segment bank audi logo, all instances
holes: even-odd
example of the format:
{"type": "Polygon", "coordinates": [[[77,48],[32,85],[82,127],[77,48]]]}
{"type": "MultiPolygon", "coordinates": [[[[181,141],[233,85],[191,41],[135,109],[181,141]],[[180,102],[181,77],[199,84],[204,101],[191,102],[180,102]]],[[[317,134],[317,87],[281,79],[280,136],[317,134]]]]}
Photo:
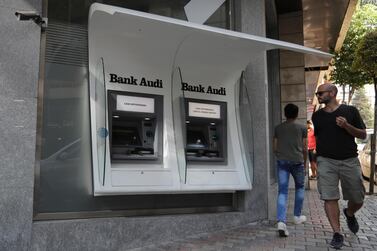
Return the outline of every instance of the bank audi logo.
{"type": "Polygon", "coordinates": [[[223,87],[215,88],[210,85],[206,87],[201,84],[190,84],[183,82],[182,81],[182,86],[181,90],[184,91],[194,92],[210,94],[221,95],[226,95],[226,91],[225,87],[223,87]]]}
{"type": "Polygon", "coordinates": [[[110,83],[126,84],[131,85],[135,85],[149,87],[159,88],[163,88],[163,83],[161,79],[149,80],[147,78],[143,77],[140,79],[138,79],[133,76],[125,77],[121,77],[116,74],[111,73],[109,74],[110,78],[110,83]]]}
{"type": "MultiPolygon", "coordinates": [[[[143,77],[139,79],[133,76],[125,77],[118,76],[117,74],[111,73],[109,75],[110,79],[109,83],[114,83],[141,86],[159,88],[163,88],[163,81],[160,79],[150,80],[144,77],[143,77]]],[[[224,87],[214,87],[210,85],[207,86],[202,84],[190,84],[182,81],[181,86],[181,90],[184,91],[202,93],[227,96],[226,95],[226,88],[224,87]]]]}

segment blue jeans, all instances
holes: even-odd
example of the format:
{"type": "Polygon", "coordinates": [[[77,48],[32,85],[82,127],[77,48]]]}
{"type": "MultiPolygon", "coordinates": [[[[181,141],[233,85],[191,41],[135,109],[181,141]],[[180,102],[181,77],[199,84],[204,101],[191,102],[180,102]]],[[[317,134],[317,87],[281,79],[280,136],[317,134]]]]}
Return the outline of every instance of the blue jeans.
{"type": "Polygon", "coordinates": [[[299,162],[295,162],[284,160],[277,160],[278,178],[278,185],[277,212],[277,222],[286,222],[287,201],[288,197],[289,176],[292,174],[295,184],[295,195],[294,212],[294,216],[300,216],[301,214],[304,198],[304,189],[305,176],[304,167],[303,163],[299,162]]]}

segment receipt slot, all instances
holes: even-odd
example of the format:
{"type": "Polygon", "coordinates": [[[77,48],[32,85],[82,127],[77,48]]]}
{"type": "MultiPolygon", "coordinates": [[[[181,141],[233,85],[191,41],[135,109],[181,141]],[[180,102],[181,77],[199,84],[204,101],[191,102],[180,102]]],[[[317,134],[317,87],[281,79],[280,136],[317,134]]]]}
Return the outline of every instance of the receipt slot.
{"type": "Polygon", "coordinates": [[[217,102],[205,100],[189,99],[185,99],[186,121],[185,120],[186,128],[186,157],[187,161],[198,162],[222,162],[226,161],[226,153],[225,149],[227,136],[226,133],[226,102],[217,102]]]}
{"type": "Polygon", "coordinates": [[[109,111],[110,147],[111,161],[120,163],[131,160],[143,160],[156,161],[161,160],[162,146],[161,140],[162,136],[161,128],[163,115],[162,104],[162,96],[157,95],[139,94],[115,91],[108,91],[109,111]]]}

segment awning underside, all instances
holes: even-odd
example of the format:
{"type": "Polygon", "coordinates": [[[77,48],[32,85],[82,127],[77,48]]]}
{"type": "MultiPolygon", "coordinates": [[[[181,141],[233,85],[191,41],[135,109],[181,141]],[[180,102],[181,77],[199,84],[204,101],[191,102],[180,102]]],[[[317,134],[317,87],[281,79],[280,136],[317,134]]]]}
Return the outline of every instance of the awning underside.
{"type": "Polygon", "coordinates": [[[102,4],[93,4],[89,18],[89,37],[94,47],[92,51],[97,54],[96,48],[106,49],[106,53],[117,60],[124,60],[132,63],[127,64],[128,69],[142,66],[148,71],[172,72],[174,68],[180,67],[189,79],[194,82],[196,77],[202,81],[219,82],[226,82],[240,75],[241,71],[245,69],[255,53],[275,49],[283,49],[320,56],[331,57],[331,54],[294,44],[226,30],[150,14],[102,4]]]}

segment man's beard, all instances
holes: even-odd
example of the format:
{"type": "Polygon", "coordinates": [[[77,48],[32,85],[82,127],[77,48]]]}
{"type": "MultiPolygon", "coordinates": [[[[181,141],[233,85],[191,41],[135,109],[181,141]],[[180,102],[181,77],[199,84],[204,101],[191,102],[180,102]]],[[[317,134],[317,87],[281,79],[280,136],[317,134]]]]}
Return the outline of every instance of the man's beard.
{"type": "Polygon", "coordinates": [[[324,104],[326,105],[331,101],[329,99],[323,99],[319,101],[320,104],[324,104]]]}

